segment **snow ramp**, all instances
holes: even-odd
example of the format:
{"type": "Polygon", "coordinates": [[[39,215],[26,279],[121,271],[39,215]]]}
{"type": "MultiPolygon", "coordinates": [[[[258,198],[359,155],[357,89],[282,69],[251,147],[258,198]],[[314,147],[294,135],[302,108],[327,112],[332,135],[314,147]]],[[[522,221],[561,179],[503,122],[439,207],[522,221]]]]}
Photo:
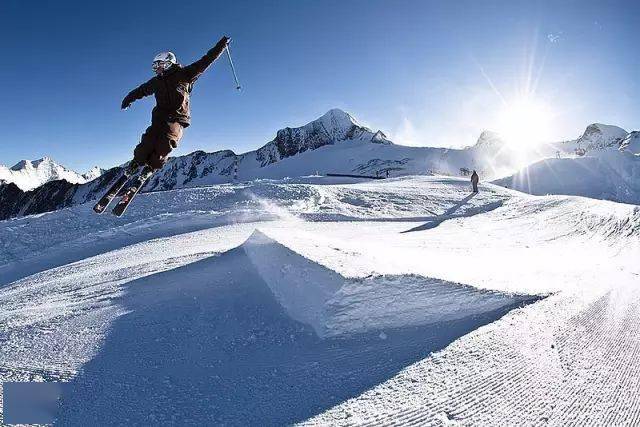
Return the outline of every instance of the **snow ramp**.
{"type": "Polygon", "coordinates": [[[360,278],[345,277],[335,271],[296,252],[260,231],[256,230],[243,246],[254,267],[273,293],[277,301],[292,318],[311,326],[319,336],[323,337],[429,324],[459,319],[537,298],[529,295],[513,294],[482,290],[456,283],[412,274],[402,275],[372,275],[360,278]]]}
{"type": "Polygon", "coordinates": [[[186,424],[193,425],[287,425],[309,419],[394,377],[401,371],[470,332],[495,321],[511,310],[537,298],[477,291],[468,287],[416,276],[388,276],[348,279],[294,252],[258,231],[242,245],[229,251],[128,282],[117,301],[124,313],[114,320],[94,356],[66,387],[57,421],[63,425],[100,425],[106,418],[130,425],[186,424]]]}

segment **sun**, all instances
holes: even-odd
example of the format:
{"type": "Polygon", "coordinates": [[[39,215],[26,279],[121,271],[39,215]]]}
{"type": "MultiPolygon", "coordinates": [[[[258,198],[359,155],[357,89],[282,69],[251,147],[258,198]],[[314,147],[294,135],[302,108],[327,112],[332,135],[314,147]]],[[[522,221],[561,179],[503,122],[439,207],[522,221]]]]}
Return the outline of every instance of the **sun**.
{"type": "Polygon", "coordinates": [[[523,98],[511,103],[507,103],[499,115],[498,120],[498,132],[512,148],[525,150],[533,148],[545,142],[548,142],[551,132],[551,123],[552,115],[550,109],[544,104],[538,101],[528,98],[523,98]]]}

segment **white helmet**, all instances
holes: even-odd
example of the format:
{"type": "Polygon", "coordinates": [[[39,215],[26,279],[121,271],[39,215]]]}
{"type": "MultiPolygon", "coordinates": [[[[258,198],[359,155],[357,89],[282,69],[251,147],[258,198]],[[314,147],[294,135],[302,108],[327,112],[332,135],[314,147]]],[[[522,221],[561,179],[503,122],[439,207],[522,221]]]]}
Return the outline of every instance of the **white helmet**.
{"type": "Polygon", "coordinates": [[[171,52],[162,52],[157,54],[154,58],[152,65],[153,71],[157,72],[160,70],[165,71],[175,64],[177,63],[176,55],[171,52]]]}

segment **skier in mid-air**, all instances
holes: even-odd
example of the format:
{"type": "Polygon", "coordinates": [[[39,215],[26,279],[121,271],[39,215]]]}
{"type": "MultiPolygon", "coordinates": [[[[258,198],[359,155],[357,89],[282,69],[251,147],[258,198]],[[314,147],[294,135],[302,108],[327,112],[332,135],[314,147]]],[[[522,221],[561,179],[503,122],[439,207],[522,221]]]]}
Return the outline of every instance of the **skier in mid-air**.
{"type": "Polygon", "coordinates": [[[473,191],[473,193],[478,193],[478,189],[479,177],[476,171],[474,169],[473,172],[471,175],[471,180],[473,191]]]}
{"type": "Polygon", "coordinates": [[[152,122],[141,138],[141,142],[135,147],[133,160],[126,167],[123,175],[94,207],[95,212],[102,213],[128,180],[143,165],[142,171],[128,189],[112,212],[119,216],[123,214],[130,201],[154,172],[162,168],[166,162],[171,151],[176,148],[185,128],[190,125],[190,96],[195,80],[225,51],[231,39],[225,36],[199,60],[187,66],[181,67],[172,51],[159,53],[153,60],[152,68],[156,75],[148,81],[128,93],[122,102],[121,109],[127,109],[134,101],[153,94],[157,103],[152,112],[152,122]]]}

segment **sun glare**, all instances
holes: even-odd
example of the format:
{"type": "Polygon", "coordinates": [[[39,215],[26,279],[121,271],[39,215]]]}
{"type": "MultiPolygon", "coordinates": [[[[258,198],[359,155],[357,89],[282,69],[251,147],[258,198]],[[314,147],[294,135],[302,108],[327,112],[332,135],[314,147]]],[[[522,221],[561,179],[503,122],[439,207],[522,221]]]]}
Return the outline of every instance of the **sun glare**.
{"type": "Polygon", "coordinates": [[[507,142],[514,148],[519,148],[524,150],[532,148],[546,141],[550,135],[551,119],[552,115],[548,107],[541,103],[528,99],[523,99],[507,105],[499,115],[498,124],[498,131],[507,142]]]}

